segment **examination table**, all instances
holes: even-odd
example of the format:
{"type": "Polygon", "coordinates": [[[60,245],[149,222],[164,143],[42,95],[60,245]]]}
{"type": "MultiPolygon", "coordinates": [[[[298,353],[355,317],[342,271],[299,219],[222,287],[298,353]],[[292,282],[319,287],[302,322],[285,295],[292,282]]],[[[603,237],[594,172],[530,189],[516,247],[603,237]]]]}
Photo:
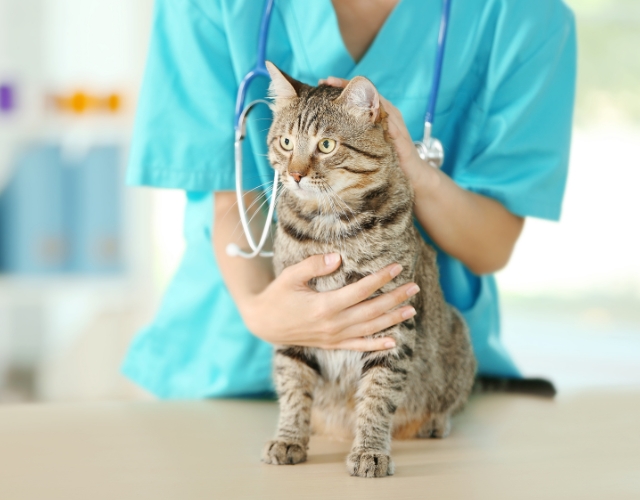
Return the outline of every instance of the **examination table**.
{"type": "Polygon", "coordinates": [[[270,401],[223,400],[194,402],[87,403],[0,406],[0,500],[81,500],[302,499],[452,499],[531,500],[562,499],[599,500],[640,499],[640,392],[622,391],[561,394],[554,400],[525,396],[492,394],[474,396],[463,413],[455,418],[451,436],[443,440],[393,441],[396,476],[378,479],[353,478],[346,473],[345,460],[350,444],[317,437],[311,439],[308,462],[294,466],[263,465],[259,459],[264,442],[276,431],[277,403],[270,401]]]}

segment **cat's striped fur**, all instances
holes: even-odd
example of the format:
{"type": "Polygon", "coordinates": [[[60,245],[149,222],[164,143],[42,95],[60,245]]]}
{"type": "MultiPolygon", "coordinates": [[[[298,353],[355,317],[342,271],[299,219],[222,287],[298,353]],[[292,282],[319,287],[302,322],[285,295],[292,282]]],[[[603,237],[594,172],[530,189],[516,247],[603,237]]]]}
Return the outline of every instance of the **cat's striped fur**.
{"type": "Polygon", "coordinates": [[[268,138],[270,163],[281,172],[284,188],[278,203],[278,218],[274,262],[276,273],[312,255],[338,252],[342,257],[342,266],[330,276],[316,278],[309,284],[318,291],[333,291],[393,263],[401,263],[403,272],[377,293],[383,293],[414,280],[422,290],[408,301],[418,311],[415,317],[377,335],[393,336],[398,345],[389,351],[375,352],[332,351],[283,345],[276,348],[274,376],[280,403],[280,414],[276,438],[265,446],[263,461],[275,464],[294,464],[305,460],[308,440],[312,430],[355,439],[346,463],[352,476],[378,477],[393,474],[390,450],[390,438],[445,437],[449,431],[451,415],[463,406],[472,388],[476,367],[465,322],[458,312],[445,303],[439,283],[435,251],[423,241],[413,223],[413,192],[398,165],[397,155],[385,130],[385,114],[373,84],[358,76],[343,90],[327,86],[311,87],[297,82],[271,66],[274,119],[268,138]],[[318,151],[318,142],[326,137],[336,141],[335,149],[329,154],[318,151]],[[294,148],[288,152],[281,143],[282,136],[291,139],[294,148]]]}

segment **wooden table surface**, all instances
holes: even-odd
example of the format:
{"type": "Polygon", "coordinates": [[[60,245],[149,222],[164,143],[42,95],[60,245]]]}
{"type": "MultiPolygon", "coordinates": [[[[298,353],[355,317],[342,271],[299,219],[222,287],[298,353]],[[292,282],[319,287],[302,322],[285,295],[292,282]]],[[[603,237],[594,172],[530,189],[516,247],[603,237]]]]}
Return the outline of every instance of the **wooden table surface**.
{"type": "Polygon", "coordinates": [[[15,406],[0,407],[0,500],[241,499],[435,499],[562,499],[599,500],[640,499],[640,392],[612,392],[561,396],[555,401],[512,395],[482,395],[473,398],[464,413],[455,418],[452,435],[444,440],[421,440],[394,442],[393,453],[396,463],[396,476],[379,479],[364,479],[347,476],[344,460],[350,444],[314,437],[311,442],[308,462],[294,466],[272,466],[259,463],[261,447],[274,431],[278,407],[271,401],[235,401],[120,403],[15,406]]]}

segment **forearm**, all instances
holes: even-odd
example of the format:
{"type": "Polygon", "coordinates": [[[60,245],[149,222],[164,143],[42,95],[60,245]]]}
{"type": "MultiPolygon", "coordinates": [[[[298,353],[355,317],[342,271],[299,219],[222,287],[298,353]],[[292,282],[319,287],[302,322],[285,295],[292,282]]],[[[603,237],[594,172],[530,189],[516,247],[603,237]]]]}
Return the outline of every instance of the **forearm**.
{"type": "Polygon", "coordinates": [[[499,270],[507,264],[524,224],[524,219],[511,213],[500,203],[490,198],[466,190],[457,185],[451,178],[439,170],[423,165],[423,170],[418,178],[412,180],[416,200],[414,209],[417,219],[436,244],[445,252],[464,263],[475,274],[488,274],[499,270]]]}
{"type": "MultiPolygon", "coordinates": [[[[215,254],[222,276],[229,291],[244,317],[251,299],[264,290],[274,278],[272,266],[272,259],[260,257],[253,259],[246,259],[239,257],[231,257],[227,255],[226,248],[229,243],[236,243],[242,248],[248,248],[248,244],[242,230],[237,206],[235,193],[229,192],[215,192],[213,245],[215,254]]],[[[253,209],[249,209],[249,216],[252,220],[252,225],[261,226],[265,219],[253,209]]],[[[250,206],[256,199],[248,194],[245,198],[246,206],[250,206]]]]}

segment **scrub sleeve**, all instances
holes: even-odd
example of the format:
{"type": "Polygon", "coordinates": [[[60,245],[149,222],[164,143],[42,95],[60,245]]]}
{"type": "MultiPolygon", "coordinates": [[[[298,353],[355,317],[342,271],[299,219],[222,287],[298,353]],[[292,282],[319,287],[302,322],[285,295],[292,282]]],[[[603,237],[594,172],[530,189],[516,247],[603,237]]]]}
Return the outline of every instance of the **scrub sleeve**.
{"type": "MultiPolygon", "coordinates": [[[[160,397],[179,398],[249,395],[272,391],[271,372],[272,347],[249,334],[222,280],[212,250],[212,191],[234,190],[232,118],[237,84],[254,61],[261,11],[253,0],[157,0],[149,57],[138,110],[128,176],[128,184],[184,189],[188,200],[185,218],[186,253],[152,324],[135,337],[122,370],[131,379],[160,397]]],[[[451,24],[434,132],[444,145],[447,156],[443,170],[461,186],[497,200],[516,215],[558,220],[566,181],[575,79],[575,34],[572,13],[558,0],[527,2],[492,0],[469,0],[452,4],[451,24]]],[[[302,5],[296,0],[277,0],[267,49],[270,59],[294,76],[310,83],[329,74],[347,78],[359,73],[369,77],[399,108],[414,139],[420,138],[429,89],[424,86],[436,38],[438,19],[437,3],[420,0],[401,0],[362,62],[355,66],[341,43],[338,25],[329,0],[302,5]],[[423,30],[415,30],[416,19],[434,20],[423,30]],[[404,98],[397,82],[402,81],[407,94],[404,98]]],[[[477,277],[458,261],[439,251],[441,283],[447,300],[461,311],[469,324],[480,374],[517,378],[520,374],[500,340],[500,320],[497,289],[493,276],[477,277]]],[[[253,187],[271,178],[252,142],[253,154],[245,154],[245,187],[253,187]]],[[[260,136],[252,131],[248,141],[260,136]]]]}

